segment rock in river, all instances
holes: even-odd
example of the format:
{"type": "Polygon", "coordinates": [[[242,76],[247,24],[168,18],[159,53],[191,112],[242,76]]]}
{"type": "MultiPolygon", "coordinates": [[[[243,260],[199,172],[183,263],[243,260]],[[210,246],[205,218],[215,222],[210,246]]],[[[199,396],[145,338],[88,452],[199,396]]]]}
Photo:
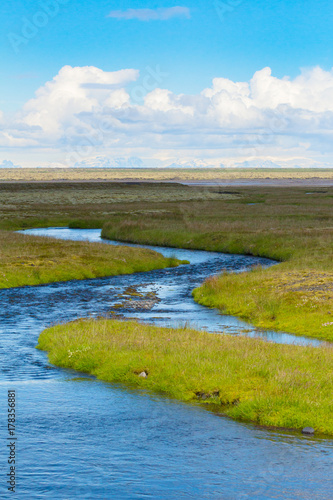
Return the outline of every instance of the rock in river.
{"type": "Polygon", "coordinates": [[[314,430],[312,427],[306,427],[302,429],[302,434],[311,435],[313,435],[315,431],[314,430]]]}

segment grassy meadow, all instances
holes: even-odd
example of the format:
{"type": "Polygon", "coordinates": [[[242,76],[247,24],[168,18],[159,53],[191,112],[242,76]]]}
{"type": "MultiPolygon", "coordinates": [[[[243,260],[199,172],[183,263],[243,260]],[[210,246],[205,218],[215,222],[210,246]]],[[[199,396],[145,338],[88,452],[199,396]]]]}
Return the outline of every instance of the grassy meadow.
{"type": "MultiPolygon", "coordinates": [[[[18,182],[0,183],[0,229],[12,230],[32,227],[73,226],[99,228],[117,216],[128,217],[132,215],[145,217],[150,214],[161,213],[167,215],[177,207],[185,202],[199,203],[210,200],[216,201],[222,197],[218,190],[184,186],[180,184],[144,183],[139,182],[135,183],[79,182],[66,182],[58,183],[52,182],[32,183],[18,182]]],[[[222,199],[233,199],[234,195],[226,193],[222,199]]]]}
{"type": "Polygon", "coordinates": [[[145,249],[138,249],[121,246],[114,246],[97,243],[62,241],[44,237],[37,237],[5,231],[0,231],[0,288],[6,288],[30,285],[37,285],[59,281],[67,281],[73,279],[83,279],[132,273],[177,266],[181,263],[177,259],[165,258],[159,253],[145,249]]]}
{"type": "MultiPolygon", "coordinates": [[[[256,269],[241,275],[225,275],[221,269],[221,276],[210,280],[194,293],[195,299],[201,303],[242,317],[256,325],[329,340],[333,340],[333,202],[333,188],[246,186],[223,187],[216,185],[210,187],[190,186],[172,183],[52,182],[23,183],[19,182],[0,182],[0,230],[11,230],[31,227],[60,226],[102,228],[104,237],[123,241],[264,256],[281,261],[281,265],[265,270],[256,269]]],[[[77,267],[76,248],[84,247],[84,243],[50,243],[50,254],[43,253],[44,265],[39,258],[38,267],[54,267],[52,249],[67,246],[66,255],[60,267],[60,276],[69,271],[72,263],[77,267]],[[71,247],[73,259],[68,255],[71,247]]],[[[20,260],[19,253],[26,243],[20,247],[17,241],[10,246],[9,241],[14,235],[8,232],[2,235],[0,248],[3,255],[8,244],[7,255],[11,256],[13,246],[17,248],[16,261],[21,262],[25,273],[30,273],[29,284],[38,273],[35,264],[29,267],[29,255],[20,260]]],[[[99,260],[94,256],[88,257],[88,245],[80,262],[82,277],[94,275],[88,268],[99,260]],[[87,264],[87,275],[82,271],[87,264]]],[[[98,264],[95,275],[100,275],[105,264],[98,264]]],[[[32,256],[38,257],[37,245],[36,250],[28,249],[32,256]]],[[[100,251],[102,261],[106,251],[104,246],[100,251]]]]}
{"type": "Polygon", "coordinates": [[[91,374],[105,381],[121,383],[166,395],[183,401],[199,403],[238,420],[252,422],[265,426],[299,429],[310,426],[318,433],[333,435],[333,350],[329,347],[317,348],[275,344],[256,339],[226,335],[216,335],[184,328],[174,329],[143,325],[137,322],[100,319],[96,320],[80,320],[46,329],[39,337],[38,349],[47,351],[50,362],[60,367],[73,369],[91,374]],[[138,376],[143,372],[147,374],[146,378],[138,376]]]}

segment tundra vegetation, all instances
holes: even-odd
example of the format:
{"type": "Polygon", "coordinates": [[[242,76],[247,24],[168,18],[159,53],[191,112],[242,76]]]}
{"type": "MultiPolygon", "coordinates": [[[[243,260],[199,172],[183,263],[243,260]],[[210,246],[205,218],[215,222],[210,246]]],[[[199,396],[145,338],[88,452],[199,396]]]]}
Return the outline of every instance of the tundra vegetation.
{"type": "Polygon", "coordinates": [[[103,227],[102,237],[132,242],[207,250],[267,257],[278,260],[282,263],[269,269],[256,268],[244,274],[229,274],[221,271],[221,275],[210,279],[194,292],[194,299],[206,306],[219,308],[226,313],[236,315],[258,326],[333,341],[333,188],[253,188],[211,188],[219,198],[196,201],[186,201],[167,208],[159,204],[154,213],[150,205],[144,214],[135,213],[114,215],[103,227]]]}

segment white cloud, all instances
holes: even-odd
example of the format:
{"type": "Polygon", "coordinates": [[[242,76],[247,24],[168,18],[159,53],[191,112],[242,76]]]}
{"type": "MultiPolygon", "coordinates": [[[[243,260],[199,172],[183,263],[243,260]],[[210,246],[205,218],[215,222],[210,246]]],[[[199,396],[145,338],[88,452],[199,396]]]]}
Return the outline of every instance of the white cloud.
{"type": "Polygon", "coordinates": [[[28,101],[18,116],[4,119],[0,123],[0,145],[7,151],[21,152],[24,162],[28,154],[42,156],[40,151],[45,151],[44,157],[51,161],[66,164],[80,163],[92,158],[107,158],[112,165],[117,164],[117,159],[141,157],[160,164],[191,164],[196,161],[217,165],[222,163],[226,165],[268,161],[282,165],[333,164],[333,72],[315,68],[304,71],[294,79],[273,77],[270,68],[265,68],[255,73],[250,82],[236,82],[223,78],[215,78],[211,87],[196,95],[176,94],[167,89],[156,88],[148,93],[141,104],[132,101],[126,85],[139,79],[138,71],[130,69],[109,73],[95,67],[76,67],[64,66],[53,79],[37,90],[35,98],[28,101]]]}
{"type": "Polygon", "coordinates": [[[111,105],[115,109],[129,102],[129,96],[123,87],[138,78],[138,70],[123,70],[115,72],[105,72],[95,67],[78,67],[64,66],[51,82],[48,82],[36,92],[36,98],[29,100],[24,106],[22,115],[24,123],[30,126],[37,126],[42,128],[43,132],[55,138],[61,137],[68,126],[82,128],[83,124],[76,115],[83,112],[91,112],[102,107],[111,105]]]}
{"type": "Polygon", "coordinates": [[[179,17],[191,18],[190,9],[186,7],[176,6],[177,7],[165,8],[161,8],[151,9],[147,8],[143,9],[127,9],[126,11],[116,10],[112,11],[108,14],[108,18],[109,17],[122,20],[130,20],[135,19],[141,21],[163,20],[168,20],[172,18],[179,17]]]}

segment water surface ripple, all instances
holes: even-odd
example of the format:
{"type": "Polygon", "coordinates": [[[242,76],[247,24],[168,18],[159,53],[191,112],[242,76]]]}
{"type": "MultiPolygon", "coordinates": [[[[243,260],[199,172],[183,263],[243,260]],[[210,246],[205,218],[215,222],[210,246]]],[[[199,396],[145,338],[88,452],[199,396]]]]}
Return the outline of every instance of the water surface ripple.
{"type": "MultiPolygon", "coordinates": [[[[212,332],[242,332],[248,335],[259,335],[272,341],[306,343],[307,339],[257,330],[235,318],[221,315],[216,311],[201,307],[192,300],[190,292],[208,276],[218,272],[223,268],[239,272],[254,264],[271,265],[267,259],[149,246],[165,254],[189,260],[192,264],[178,268],[108,278],[58,283],[42,286],[0,290],[1,376],[1,422],[5,422],[7,389],[16,389],[18,396],[18,499],[236,499],[332,499],[332,440],[303,437],[296,433],[270,431],[217,416],[203,409],[139,391],[133,391],[67,370],[61,370],[48,365],[46,355],[34,348],[40,332],[49,325],[81,317],[108,315],[113,311],[162,325],[186,322],[212,332]]],[[[85,239],[100,242],[100,231],[51,228],[27,231],[31,233],[69,239],[85,239]]],[[[6,432],[2,424],[1,462],[4,466],[1,497],[7,496],[4,476],[7,470],[6,432]]]]}

